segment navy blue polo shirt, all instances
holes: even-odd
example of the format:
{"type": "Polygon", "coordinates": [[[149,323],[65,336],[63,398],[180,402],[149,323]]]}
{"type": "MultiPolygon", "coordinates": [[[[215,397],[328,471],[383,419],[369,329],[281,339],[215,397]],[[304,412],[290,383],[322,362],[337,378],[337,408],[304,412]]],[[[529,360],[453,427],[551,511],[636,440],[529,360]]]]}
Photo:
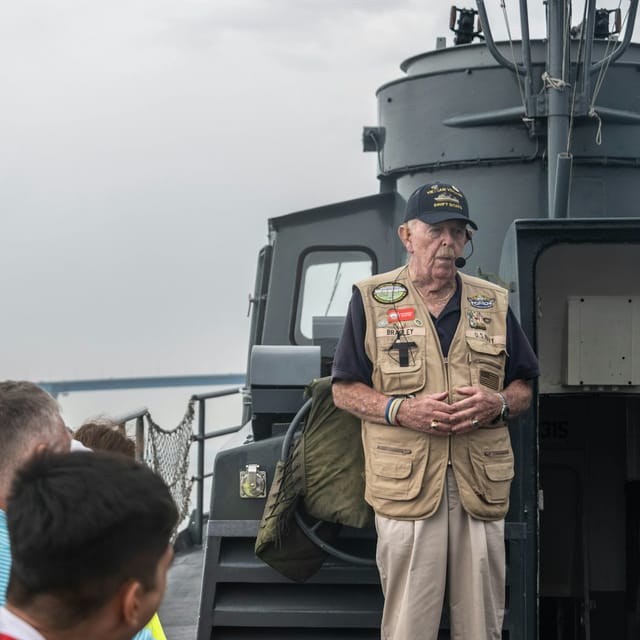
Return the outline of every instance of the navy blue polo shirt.
{"type": "MultiPolygon", "coordinates": [[[[360,289],[354,287],[345,322],[342,335],[337,346],[334,358],[332,372],[332,380],[360,382],[372,387],[372,364],[365,351],[366,320],[360,289]]],[[[510,307],[507,316],[505,377],[504,386],[508,386],[513,380],[520,379],[529,380],[539,376],[538,362],[529,342],[510,307]]],[[[456,291],[438,317],[431,316],[439,338],[443,356],[447,355],[460,319],[461,288],[459,278],[456,276],[457,284],[456,291]]]]}

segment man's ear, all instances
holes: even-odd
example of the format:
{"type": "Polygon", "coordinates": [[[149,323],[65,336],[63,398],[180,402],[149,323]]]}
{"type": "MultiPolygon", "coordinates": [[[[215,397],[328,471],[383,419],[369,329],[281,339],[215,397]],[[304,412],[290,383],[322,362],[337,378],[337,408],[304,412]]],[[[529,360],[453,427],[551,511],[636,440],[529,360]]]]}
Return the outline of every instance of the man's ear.
{"type": "Polygon", "coordinates": [[[465,240],[465,244],[472,240],[472,237],[473,233],[468,227],[465,231],[466,238],[465,240]]]}
{"type": "Polygon", "coordinates": [[[118,593],[118,597],[120,601],[120,609],[121,615],[125,623],[131,627],[142,627],[144,622],[140,619],[142,614],[142,608],[141,604],[142,598],[145,592],[144,588],[141,582],[135,580],[131,580],[122,585],[118,593]]]}
{"type": "Polygon", "coordinates": [[[410,251],[410,245],[411,241],[410,237],[411,235],[408,224],[404,223],[406,224],[401,224],[398,228],[398,235],[401,241],[405,247],[407,251],[410,251]]]}

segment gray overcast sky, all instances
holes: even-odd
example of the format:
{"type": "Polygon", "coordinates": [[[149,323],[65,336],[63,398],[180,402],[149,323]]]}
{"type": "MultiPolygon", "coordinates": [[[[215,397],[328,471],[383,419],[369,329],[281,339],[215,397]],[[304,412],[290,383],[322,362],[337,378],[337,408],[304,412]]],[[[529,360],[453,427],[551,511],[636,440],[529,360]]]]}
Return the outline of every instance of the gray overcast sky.
{"type": "MultiPolygon", "coordinates": [[[[375,88],[401,74],[398,65],[405,58],[432,48],[438,35],[452,36],[448,31],[449,2],[429,0],[92,0],[0,0],[0,83],[3,91],[0,125],[0,282],[3,336],[0,346],[0,378],[27,378],[35,380],[244,371],[249,322],[246,317],[248,292],[252,289],[257,251],[266,240],[267,217],[377,192],[374,157],[361,151],[361,127],[376,123],[375,88]]],[[[498,1],[489,2],[498,38],[505,35],[498,1]]],[[[534,2],[530,12],[540,20],[542,2],[534,2]]]]}

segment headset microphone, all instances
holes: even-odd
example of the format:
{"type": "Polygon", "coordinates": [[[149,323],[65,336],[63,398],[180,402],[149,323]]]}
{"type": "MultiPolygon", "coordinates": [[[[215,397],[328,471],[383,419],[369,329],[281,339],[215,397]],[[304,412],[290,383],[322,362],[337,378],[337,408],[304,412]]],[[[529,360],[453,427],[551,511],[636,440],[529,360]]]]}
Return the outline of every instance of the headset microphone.
{"type": "Polygon", "coordinates": [[[468,235],[471,246],[471,251],[469,254],[466,259],[462,256],[457,257],[454,261],[456,268],[461,269],[465,267],[468,258],[470,258],[473,253],[474,249],[472,238],[468,235]]]}

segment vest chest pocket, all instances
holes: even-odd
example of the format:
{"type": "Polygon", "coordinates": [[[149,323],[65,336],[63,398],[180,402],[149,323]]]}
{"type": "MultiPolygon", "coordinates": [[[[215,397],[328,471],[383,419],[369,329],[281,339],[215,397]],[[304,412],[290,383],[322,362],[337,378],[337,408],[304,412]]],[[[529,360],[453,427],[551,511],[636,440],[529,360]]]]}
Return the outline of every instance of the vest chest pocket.
{"type": "Polygon", "coordinates": [[[506,349],[504,345],[500,344],[493,344],[479,340],[474,340],[467,338],[467,344],[469,348],[469,363],[472,385],[482,387],[492,391],[499,391],[503,388],[504,378],[504,372],[506,357],[506,349]]]}
{"type": "Polygon", "coordinates": [[[428,444],[426,439],[416,446],[406,447],[393,443],[378,442],[375,447],[370,450],[367,479],[367,487],[372,496],[389,500],[410,500],[416,497],[421,490],[428,457],[428,444]]]}
{"type": "Polygon", "coordinates": [[[387,395],[406,395],[417,392],[424,388],[426,383],[426,368],[423,360],[420,358],[406,366],[402,366],[395,362],[388,359],[379,363],[380,388],[382,392],[387,395]]]}

